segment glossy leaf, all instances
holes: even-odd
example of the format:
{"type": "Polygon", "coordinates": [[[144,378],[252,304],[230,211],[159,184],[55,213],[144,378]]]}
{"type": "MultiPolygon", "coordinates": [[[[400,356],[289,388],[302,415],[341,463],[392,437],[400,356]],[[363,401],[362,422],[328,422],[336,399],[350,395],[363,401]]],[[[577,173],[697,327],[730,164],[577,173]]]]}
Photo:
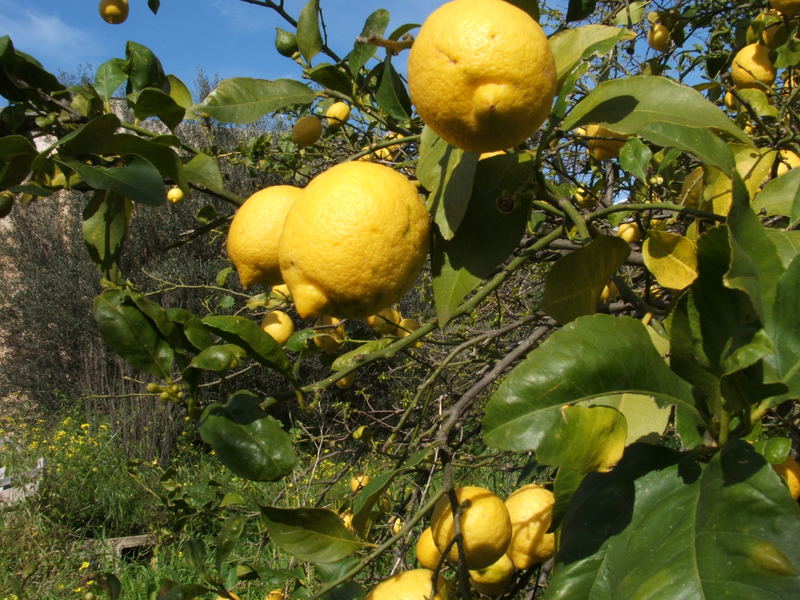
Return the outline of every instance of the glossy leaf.
{"type": "Polygon", "coordinates": [[[555,59],[557,76],[558,80],[562,81],[580,62],[591,57],[604,55],[611,51],[618,42],[636,37],[632,31],[606,25],[591,24],[566,29],[557,33],[549,38],[549,43],[555,59]]]}
{"type": "Polygon", "coordinates": [[[609,600],[613,598],[650,598],[656,600],[682,598],[792,598],[800,585],[800,509],[787,493],[776,474],[748,443],[735,440],[722,448],[707,465],[673,456],[663,449],[639,445],[631,447],[620,465],[612,473],[587,475],[574,497],[562,523],[561,546],[545,600],[609,600]]]}
{"type": "Polygon", "coordinates": [[[186,111],[171,96],[160,89],[152,88],[145,88],[137,92],[129,95],[128,99],[132,106],[135,117],[141,120],[154,116],[158,117],[160,120],[170,128],[174,130],[176,126],[182,122],[186,111]]]}
{"type": "Polygon", "coordinates": [[[338,66],[326,62],[318,64],[317,66],[307,71],[306,75],[313,81],[329,89],[348,95],[352,92],[352,82],[345,71],[338,66]]]}
{"type": "Polygon", "coordinates": [[[94,87],[100,97],[106,102],[113,96],[128,79],[127,66],[127,61],[120,58],[113,58],[100,65],[95,74],[94,87]]]}
{"type": "Polygon", "coordinates": [[[126,55],[128,67],[128,82],[126,88],[126,94],[136,93],[148,87],[165,90],[166,78],[160,61],[150,49],[143,45],[129,40],[126,46],[126,55]]]}
{"type": "MultiPolygon", "coordinates": [[[[170,179],[181,187],[185,191],[189,190],[181,164],[180,159],[175,150],[169,146],[159,143],[155,138],[148,140],[135,135],[120,133],[110,138],[109,152],[125,156],[137,156],[147,161],[157,169],[164,179],[170,179]]],[[[165,195],[162,187],[161,196],[165,195]]]]}
{"type": "Polygon", "coordinates": [[[660,406],[653,397],[646,395],[623,393],[610,396],[603,396],[587,402],[587,406],[604,406],[613,408],[620,412],[625,418],[627,434],[624,442],[626,446],[638,442],[659,443],[663,434],[667,427],[672,411],[671,406],[660,406]]]}
{"type": "Polygon", "coordinates": [[[289,369],[288,360],[278,344],[255,322],[240,316],[229,316],[211,315],[202,319],[202,323],[218,335],[230,343],[235,344],[245,349],[250,357],[263,365],[285,372],[289,369]]]}
{"type": "Polygon", "coordinates": [[[262,518],[266,525],[272,542],[282,550],[295,556],[298,560],[316,563],[328,563],[335,562],[350,555],[362,546],[361,541],[345,527],[340,518],[330,510],[311,508],[287,509],[265,506],[261,507],[262,518]]]}
{"type": "Polygon", "coordinates": [[[220,571],[222,565],[231,553],[243,532],[245,524],[245,518],[240,515],[234,515],[227,518],[223,524],[222,529],[217,537],[215,547],[215,562],[217,571],[220,571]]]}
{"type": "Polygon", "coordinates": [[[663,122],[695,128],[709,128],[726,133],[751,145],[749,137],[740,129],[717,107],[696,90],[667,78],[655,76],[640,75],[602,82],[576,105],[562,124],[564,130],[591,123],[599,123],[620,134],[636,134],[652,123],[663,122]]]}
{"type": "Polygon", "coordinates": [[[734,159],[728,146],[712,130],[693,126],[686,126],[674,123],[660,121],[650,123],[638,132],[640,136],[659,146],[676,148],[682,151],[693,154],[704,163],[719,168],[722,172],[730,174],[734,167],[734,159]]]}
{"type": "Polygon", "coordinates": [[[65,161],[63,164],[77,172],[80,177],[90,186],[96,189],[113,191],[142,204],[159,205],[165,202],[164,184],[159,171],[148,161],[138,157],[133,159],[126,166],[109,168],[90,166],[77,161],[65,161]]]}
{"type": "Polygon", "coordinates": [[[800,340],[797,335],[800,313],[800,257],[796,257],[779,279],[776,290],[774,310],[771,317],[765,324],[765,329],[775,348],[775,355],[766,359],[781,381],[787,385],[791,397],[797,397],[800,393],[800,340]]]}
{"type": "MultiPolygon", "coordinates": [[[[744,187],[749,197],[755,196],[764,180],[769,174],[776,154],[774,150],[767,148],[756,149],[740,144],[730,144],[735,162],[735,170],[745,183],[744,187]]],[[[728,215],[733,199],[733,186],[731,178],[723,172],[715,168],[707,169],[703,194],[704,208],[717,214],[728,215]]]]}
{"type": "Polygon", "coordinates": [[[578,489],[586,474],[579,471],[563,468],[558,468],[553,484],[553,492],[555,499],[552,515],[551,530],[557,529],[575,493],[578,489]]]}
{"type": "Polygon", "coordinates": [[[420,142],[420,155],[416,173],[423,186],[431,192],[428,202],[431,206],[430,210],[442,236],[446,240],[452,239],[466,214],[469,199],[471,195],[477,162],[477,154],[469,153],[452,146],[436,135],[429,127],[424,126],[420,142]]]}
{"type": "Polygon", "coordinates": [[[103,191],[97,191],[83,210],[83,236],[92,260],[97,264],[104,273],[108,273],[118,265],[123,244],[127,235],[132,209],[131,201],[113,192],[103,191]]]}
{"type": "Polygon", "coordinates": [[[194,118],[188,112],[193,106],[195,104],[190,90],[182,80],[175,75],[167,74],[168,92],[170,97],[174,100],[176,104],[185,109],[187,112],[186,118],[194,118]]]}
{"type": "Polygon", "coordinates": [[[758,212],[762,211],[768,216],[780,215],[790,217],[789,227],[795,227],[800,221],[800,168],[794,168],[787,173],[768,182],[764,187],[753,199],[751,203],[752,209],[758,212]]]}
{"type": "Polygon", "coordinates": [[[567,22],[581,20],[591,15],[595,8],[596,0],[569,0],[566,18],[567,22]]]}
{"type": "Polygon", "coordinates": [[[194,184],[213,190],[222,190],[224,185],[217,159],[201,152],[197,152],[188,162],[183,165],[183,170],[188,181],[194,184]]]}
{"type": "Polygon", "coordinates": [[[9,35],[0,36],[0,95],[11,101],[30,101],[37,104],[40,100],[39,92],[50,93],[66,89],[55,76],[45,70],[37,60],[25,53],[15,49],[9,35]]]}
{"type": "Polygon", "coordinates": [[[211,335],[203,325],[201,320],[196,316],[187,310],[175,307],[165,309],[166,316],[173,322],[180,325],[184,335],[188,342],[196,349],[201,350],[213,344],[213,339],[211,335]]]}
{"type": "Polygon", "coordinates": [[[236,475],[252,481],[275,481],[290,473],[297,461],[290,436],[284,431],[277,420],[263,411],[259,406],[258,398],[252,393],[245,391],[238,391],[230,396],[225,405],[214,403],[205,408],[199,420],[198,430],[203,440],[213,448],[222,463],[236,475]]]}
{"type": "Polygon", "coordinates": [[[310,64],[312,58],[319,53],[323,46],[323,42],[320,31],[319,22],[319,0],[309,0],[303,8],[298,19],[296,39],[300,52],[310,64]]]}
{"type": "Polygon", "coordinates": [[[292,105],[308,105],[315,99],[315,93],[307,86],[291,79],[278,79],[273,81],[242,77],[223,80],[202,103],[193,108],[193,112],[207,115],[221,122],[244,124],[255,121],[267,114],[292,105]]]}
{"type": "MultiPolygon", "coordinates": [[[[374,56],[377,50],[377,46],[356,41],[352,50],[345,59],[353,77],[357,77],[360,70],[372,56],[374,56]]],[[[385,31],[390,19],[390,15],[388,11],[384,9],[377,9],[367,17],[359,37],[368,39],[371,35],[382,36],[385,31]]]]}
{"type": "Polygon", "coordinates": [[[241,359],[246,355],[245,351],[240,347],[233,344],[223,344],[221,345],[212,345],[205,348],[191,360],[189,367],[219,372],[235,368],[241,363],[241,359]]]}
{"type": "Polygon", "coordinates": [[[375,97],[379,107],[393,118],[402,121],[409,119],[411,112],[411,102],[403,80],[394,68],[391,62],[391,56],[387,56],[384,61],[380,70],[377,89],[375,97]]]}
{"type": "Polygon", "coordinates": [[[660,404],[678,404],[697,417],[696,426],[700,425],[699,413],[695,410],[691,387],[672,372],[655,349],[643,324],[632,318],[597,314],[578,318],[555,333],[531,353],[507,375],[486,405],[483,423],[483,439],[490,447],[513,450],[532,450],[560,435],[563,430],[561,408],[565,405],[614,393],[628,392],[653,395],[660,404]]]}
{"type": "Polygon", "coordinates": [[[29,140],[19,135],[10,135],[0,139],[0,187],[7,188],[19,184],[27,178],[32,164],[37,154],[36,150],[29,140]]]}
{"type": "Polygon", "coordinates": [[[626,171],[632,174],[642,181],[647,181],[647,168],[652,158],[652,152],[647,145],[637,138],[634,137],[627,140],[620,152],[620,166],[626,171]]]}
{"type": "Polygon", "coordinates": [[[678,290],[686,289],[698,277],[697,250],[695,243],[682,235],[660,230],[650,230],[643,244],[642,251],[645,265],[662,287],[678,290]]]}
{"type": "Polygon", "coordinates": [[[529,198],[518,192],[530,176],[532,158],[529,153],[493,157],[480,161],[477,166],[476,180],[484,183],[473,188],[467,209],[458,231],[449,242],[434,234],[431,252],[434,298],[440,325],[446,323],[455,309],[474,286],[483,279],[488,277],[515,249],[525,232],[530,206],[529,198]]]}
{"type": "Polygon", "coordinates": [[[373,517],[372,510],[380,499],[386,492],[399,471],[394,470],[376,475],[364,488],[359,491],[354,500],[352,508],[354,513],[352,523],[353,527],[362,537],[366,538],[373,517]]]}
{"type": "Polygon", "coordinates": [[[105,114],[96,117],[62,137],[58,142],[59,154],[63,157],[78,157],[89,154],[105,154],[109,152],[113,135],[120,125],[120,119],[115,114],[105,114]]]}

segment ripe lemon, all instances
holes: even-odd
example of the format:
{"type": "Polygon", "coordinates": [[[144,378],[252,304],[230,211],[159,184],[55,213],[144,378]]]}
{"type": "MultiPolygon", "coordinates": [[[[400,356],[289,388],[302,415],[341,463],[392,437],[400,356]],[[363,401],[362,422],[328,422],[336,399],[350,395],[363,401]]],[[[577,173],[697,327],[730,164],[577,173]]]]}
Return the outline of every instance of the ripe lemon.
{"type": "MultiPolygon", "coordinates": [[[[460,525],[465,555],[464,562],[468,569],[481,569],[495,562],[507,549],[512,533],[511,522],[505,505],[501,499],[489,490],[476,486],[465,486],[454,489],[461,510],[460,525]]],[[[449,544],[455,537],[454,519],[448,495],[443,495],[435,505],[431,521],[431,527],[435,545],[443,554],[447,549],[447,560],[452,563],[457,563],[459,559],[457,543],[449,544]]]]}
{"type": "MultiPolygon", "coordinates": [[[[342,326],[334,327],[330,327],[341,323],[339,318],[327,316],[321,316],[316,319],[314,326],[323,328],[312,337],[316,346],[326,353],[330,354],[335,352],[341,345],[344,339],[344,329],[342,326]]],[[[337,385],[343,380],[337,380],[337,385]]]]}
{"type": "Polygon", "coordinates": [[[779,151],[778,156],[779,163],[776,172],[776,176],[780,176],[786,173],[790,170],[799,166],[800,166],[800,154],[791,150],[785,149],[779,151]]]}
{"type": "Polygon", "coordinates": [[[380,335],[397,335],[397,325],[401,322],[402,317],[399,311],[393,308],[386,308],[373,315],[367,317],[366,322],[371,327],[380,335]]]}
{"type": "Polygon", "coordinates": [[[747,30],[746,35],[746,41],[749,43],[759,42],[771,49],[776,48],[786,42],[788,33],[781,17],[781,13],[774,10],[770,10],[756,16],[747,30]]]}
{"type": "Polygon", "coordinates": [[[261,324],[262,329],[274,339],[281,346],[285,344],[294,332],[295,328],[292,319],[284,311],[275,310],[265,315],[261,324]]]}
{"type": "Polygon", "coordinates": [[[590,138],[613,138],[611,139],[589,139],[587,142],[590,154],[597,160],[604,160],[618,157],[627,137],[616,133],[599,124],[588,124],[585,129],[585,135],[590,138]]]}
{"type": "Polygon", "coordinates": [[[286,596],[281,589],[273,589],[267,595],[264,600],[285,600],[286,596]]]}
{"type": "Polygon", "coordinates": [[[354,384],[355,380],[355,372],[353,372],[335,381],[336,387],[340,389],[347,389],[351,388],[354,384]]]}
{"type": "Polygon", "coordinates": [[[789,490],[790,494],[795,501],[800,497],[800,465],[793,457],[789,456],[784,462],[773,466],[773,468],[785,481],[789,490]]]}
{"type": "Polygon", "coordinates": [[[172,203],[180,203],[184,198],[183,190],[176,186],[167,191],[167,200],[172,203]]]}
{"type": "Polygon", "coordinates": [[[433,593],[433,578],[435,574],[431,569],[414,569],[401,572],[383,581],[370,591],[365,600],[448,600],[448,594],[445,579],[440,575],[437,579],[436,594],[433,593]]]}
{"type": "Polygon", "coordinates": [[[776,70],[769,57],[769,47],[756,43],[745,45],[735,56],[731,66],[731,76],[737,88],[746,88],[757,87],[761,84],[770,87],[776,78],[776,70]]]}
{"type": "MultiPolygon", "coordinates": [[[[396,335],[400,338],[404,338],[414,331],[418,329],[421,325],[418,320],[411,318],[403,318],[398,325],[396,335]]],[[[421,340],[417,340],[413,345],[415,347],[422,347],[422,343],[421,340]]]]}
{"type": "Polygon", "coordinates": [[[271,294],[272,294],[279,298],[287,300],[291,299],[291,294],[286,284],[273,285],[271,289],[271,294]]]}
{"type": "Polygon", "coordinates": [[[411,287],[425,260],[428,248],[429,217],[414,185],[403,175],[386,166],[367,162],[354,161],[339,164],[316,176],[288,212],[278,247],[281,273],[293,296],[296,308],[302,318],[324,314],[340,317],[363,318],[392,305],[411,287]]]}
{"type": "Polygon", "coordinates": [[[507,553],[516,568],[523,569],[544,561],[552,556],[554,548],[554,535],[546,532],[552,521],[552,511],[554,503],[554,496],[552,492],[536,484],[529,484],[520,488],[511,494],[504,503],[510,516],[513,532],[507,553]]]}
{"type": "Polygon", "coordinates": [[[450,144],[471,152],[481,153],[515,146],[531,135],[549,115],[556,88],[556,72],[554,59],[547,38],[538,23],[526,12],[503,0],[454,0],[443,5],[429,15],[424,22],[410,51],[408,62],[408,81],[411,98],[424,122],[450,144]]]}
{"type": "Polygon", "coordinates": [[[340,515],[340,517],[345,527],[350,530],[353,530],[353,521],[354,515],[351,511],[347,510],[340,515]]]}
{"type": "Polygon", "coordinates": [[[731,91],[725,93],[723,101],[725,105],[729,112],[739,112],[739,102],[731,91]]]}
{"type": "Polygon", "coordinates": [[[628,222],[622,223],[618,226],[617,236],[629,243],[641,241],[642,237],[642,233],[639,225],[635,222],[628,222]]]}
{"type": "Polygon", "coordinates": [[[779,11],[788,17],[793,17],[800,14],[800,0],[769,0],[770,5],[775,9],[779,11]]]}
{"type": "Polygon", "coordinates": [[[99,4],[99,13],[102,19],[108,23],[113,24],[121,24],[127,19],[129,12],[128,0],[101,0],[99,4]]]}
{"type": "Polygon", "coordinates": [[[351,110],[349,104],[339,101],[341,102],[336,102],[329,107],[326,112],[326,117],[328,120],[328,127],[338,127],[346,123],[349,118],[350,112],[351,110]]]}
{"type": "Polygon", "coordinates": [[[354,494],[359,491],[365,487],[371,481],[371,477],[365,474],[361,474],[351,477],[349,484],[351,490],[354,494]]]}
{"type": "Polygon", "coordinates": [[[669,49],[671,41],[669,29],[661,23],[655,23],[650,28],[648,32],[647,39],[648,45],[654,50],[658,52],[665,52],[669,49]]]}
{"type": "Polygon", "coordinates": [[[320,139],[322,132],[322,124],[320,119],[311,115],[307,115],[297,120],[292,130],[292,140],[299,146],[308,146],[313,144],[320,139]]]}
{"type": "Polygon", "coordinates": [[[286,215],[290,208],[301,195],[302,189],[293,186],[281,185],[268,187],[250,196],[237,211],[230,225],[227,241],[227,253],[238,272],[242,286],[246,289],[257,282],[273,285],[282,283],[278,259],[278,242],[286,215]]]}
{"type": "Polygon", "coordinates": [[[428,569],[435,570],[439,563],[441,557],[441,553],[436,546],[434,542],[431,527],[427,527],[422,533],[418,539],[415,548],[415,554],[417,559],[421,566],[428,569]]]}
{"type": "Polygon", "coordinates": [[[514,574],[515,568],[513,563],[508,554],[503,554],[499,559],[492,564],[482,569],[469,571],[470,579],[474,588],[481,593],[494,596],[504,591],[512,579],[514,574]]]}
{"type": "Polygon", "coordinates": [[[396,517],[392,523],[391,530],[393,535],[397,535],[403,529],[404,525],[404,521],[400,517],[396,517]]]}

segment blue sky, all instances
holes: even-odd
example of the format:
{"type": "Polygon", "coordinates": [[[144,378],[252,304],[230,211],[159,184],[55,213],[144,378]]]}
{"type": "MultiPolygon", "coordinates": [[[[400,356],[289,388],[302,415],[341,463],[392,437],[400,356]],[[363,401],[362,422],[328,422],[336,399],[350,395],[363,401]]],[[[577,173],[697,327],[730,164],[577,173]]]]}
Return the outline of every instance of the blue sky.
{"type": "MultiPolygon", "coordinates": [[[[246,76],[273,79],[282,77],[299,78],[300,70],[291,59],[280,56],[273,47],[275,27],[290,28],[274,11],[237,0],[162,0],[158,15],[152,15],[145,0],[130,0],[130,16],[124,24],[110,25],[101,20],[98,14],[98,0],[0,0],[0,35],[10,35],[15,47],[35,57],[50,71],[76,73],[81,65],[89,65],[91,73],[106,60],[113,57],[124,57],[125,41],[133,40],[150,48],[161,59],[165,72],[177,75],[193,90],[198,69],[202,68],[207,75],[222,77],[246,76]]],[[[341,57],[349,51],[367,16],[378,8],[386,8],[392,14],[388,32],[405,23],[421,23],[425,17],[443,2],[439,0],[320,0],[329,35],[329,44],[341,57]]],[[[296,18],[307,0],[285,0],[285,9],[296,18]]],[[[320,55],[315,62],[324,60],[320,55]]]]}

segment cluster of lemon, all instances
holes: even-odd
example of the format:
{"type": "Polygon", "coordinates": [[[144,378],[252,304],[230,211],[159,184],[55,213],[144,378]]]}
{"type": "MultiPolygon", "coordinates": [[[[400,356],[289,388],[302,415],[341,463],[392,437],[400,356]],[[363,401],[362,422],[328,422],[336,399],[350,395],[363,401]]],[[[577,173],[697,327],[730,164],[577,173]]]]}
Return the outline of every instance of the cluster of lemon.
{"type": "MultiPolygon", "coordinates": [[[[292,131],[292,139],[299,147],[314,145],[321,137],[323,132],[323,124],[321,119],[313,115],[305,115],[297,120],[294,125],[292,131]]],[[[345,124],[349,118],[351,110],[350,106],[346,102],[338,101],[331,104],[326,111],[325,116],[329,130],[334,130],[345,124]]]]}
{"type": "Polygon", "coordinates": [[[129,12],[128,0],[101,0],[98,9],[101,18],[108,23],[113,24],[121,24],[127,19],[129,12]]]}
{"type": "Polygon", "coordinates": [[[554,533],[548,533],[551,524],[554,497],[551,491],[536,484],[528,484],[516,490],[504,501],[488,489],[477,486],[465,486],[454,489],[458,505],[457,511],[463,557],[459,553],[459,546],[455,540],[456,534],[455,521],[449,495],[444,495],[435,505],[430,524],[419,537],[415,549],[417,559],[422,568],[399,573],[378,584],[367,596],[367,600],[403,600],[422,597],[443,600],[448,597],[448,584],[440,574],[436,587],[437,595],[433,595],[434,574],[446,563],[454,565],[462,561],[469,570],[471,583],[477,591],[487,594],[497,594],[503,591],[512,580],[516,569],[527,569],[548,559],[554,554],[554,533]]]}

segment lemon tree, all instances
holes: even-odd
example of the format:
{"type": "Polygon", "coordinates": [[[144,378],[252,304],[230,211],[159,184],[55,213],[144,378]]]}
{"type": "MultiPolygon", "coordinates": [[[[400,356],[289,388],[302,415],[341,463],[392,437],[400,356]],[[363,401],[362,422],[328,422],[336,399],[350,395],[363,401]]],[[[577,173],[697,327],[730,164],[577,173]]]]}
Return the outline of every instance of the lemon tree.
{"type": "Polygon", "coordinates": [[[81,85],[66,85],[6,37],[0,38],[0,187],[8,226],[32,203],[55,202],[66,189],[81,206],[83,240],[98,271],[98,291],[90,309],[105,343],[134,369],[150,397],[174,403],[242,492],[198,510],[215,534],[208,544],[185,539],[183,582],[164,581],[164,597],[232,596],[279,588],[298,598],[480,598],[482,594],[548,599],[795,597],[800,589],[800,509],[796,500],[800,379],[798,330],[800,187],[797,99],[800,18],[794,2],[599,3],[466,0],[433,3],[423,24],[394,23],[388,10],[376,6],[344,48],[331,47],[321,1],[309,0],[295,15],[282,3],[258,3],[285,22],[276,32],[276,53],[303,69],[298,80],[237,77],[222,80],[200,100],[147,48],[132,40],[81,85]],[[155,281],[129,261],[132,226],[144,211],[186,211],[196,224],[170,248],[197,241],[211,246],[225,266],[202,282],[155,281]],[[262,122],[275,123],[232,150],[193,144],[187,133],[262,122]],[[207,292],[203,302],[178,307],[167,292],[190,287],[207,292]],[[287,561],[288,569],[260,569],[264,548],[287,561]],[[254,185],[253,173],[270,173],[281,184],[254,185]],[[245,556],[247,535],[259,538],[257,556],[245,556]],[[232,185],[237,167],[248,174],[232,185]]]}

